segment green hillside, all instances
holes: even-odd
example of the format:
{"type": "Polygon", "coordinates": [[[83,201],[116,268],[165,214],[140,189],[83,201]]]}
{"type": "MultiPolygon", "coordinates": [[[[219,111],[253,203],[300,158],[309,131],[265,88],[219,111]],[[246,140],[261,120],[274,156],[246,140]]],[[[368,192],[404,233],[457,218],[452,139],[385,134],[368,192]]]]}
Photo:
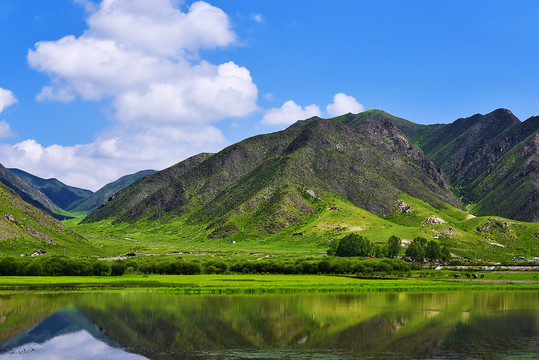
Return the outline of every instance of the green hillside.
{"type": "Polygon", "coordinates": [[[494,215],[526,221],[539,221],[539,182],[536,177],[539,170],[539,117],[532,117],[522,122],[507,109],[498,109],[486,115],[477,114],[467,118],[462,118],[448,124],[420,125],[378,110],[371,110],[358,114],[349,114],[335,118],[355,128],[359,128],[367,123],[390,121],[412,142],[424,151],[425,155],[442,171],[455,193],[466,202],[474,205],[472,213],[483,216],[494,215]]]}
{"type": "Polygon", "coordinates": [[[4,185],[4,189],[8,189],[12,194],[16,194],[20,198],[36,207],[45,211],[56,217],[61,217],[64,212],[51,200],[42,192],[34,188],[0,164],[0,183],[4,185]]]}
{"type": "Polygon", "coordinates": [[[316,213],[312,199],[323,193],[333,194],[377,215],[387,213],[394,208],[398,193],[406,192],[440,208],[446,203],[460,205],[441,176],[418,148],[411,145],[397,128],[389,122],[370,124],[360,131],[334,120],[318,120],[306,126],[293,128],[280,132],[253,137],[231,146],[214,155],[201,155],[187,160],[173,167],[145,178],[120,192],[101,208],[97,209],[85,219],[86,223],[109,219],[116,223],[183,218],[187,224],[202,225],[219,232],[222,227],[233,228],[239,226],[232,219],[250,224],[263,233],[270,234],[283,230],[316,213]]]}
{"type": "Polygon", "coordinates": [[[5,186],[0,185],[0,254],[5,255],[29,255],[41,249],[45,251],[50,255],[61,255],[65,253],[71,256],[94,255],[101,253],[97,248],[85,239],[66,227],[49,215],[41,211],[12,194],[5,186]]]}
{"type": "Polygon", "coordinates": [[[222,238],[236,241],[238,249],[254,249],[254,245],[276,250],[284,246],[299,248],[309,246],[323,253],[332,241],[352,232],[357,232],[374,242],[383,243],[392,235],[402,238],[405,246],[417,236],[433,239],[448,247],[456,257],[478,259],[511,261],[517,258],[538,256],[539,248],[537,241],[539,224],[512,221],[499,217],[475,217],[460,208],[460,203],[453,195],[445,178],[401,130],[399,126],[411,134],[431,131],[426,126],[391,117],[380,111],[372,111],[357,116],[351,115],[327,120],[315,118],[301,122],[284,131],[256,136],[233,145],[216,154],[201,154],[138,181],[116,194],[104,205],[89,215],[77,229],[87,233],[106,232],[119,238],[128,237],[149,244],[159,239],[159,243],[176,244],[196,244],[217,248],[222,238]]]}

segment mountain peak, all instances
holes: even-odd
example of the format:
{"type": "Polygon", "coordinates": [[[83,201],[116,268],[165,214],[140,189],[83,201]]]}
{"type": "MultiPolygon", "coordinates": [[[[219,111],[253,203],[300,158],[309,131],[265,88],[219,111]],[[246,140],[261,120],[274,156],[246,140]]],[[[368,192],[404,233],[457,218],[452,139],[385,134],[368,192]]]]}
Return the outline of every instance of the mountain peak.
{"type": "Polygon", "coordinates": [[[514,116],[514,115],[509,109],[503,108],[498,108],[486,115],[510,115],[514,116]]]}
{"type": "Polygon", "coordinates": [[[499,108],[485,115],[485,117],[491,117],[495,119],[499,122],[506,124],[509,126],[515,124],[517,124],[521,122],[510,110],[503,108],[499,108]]]}

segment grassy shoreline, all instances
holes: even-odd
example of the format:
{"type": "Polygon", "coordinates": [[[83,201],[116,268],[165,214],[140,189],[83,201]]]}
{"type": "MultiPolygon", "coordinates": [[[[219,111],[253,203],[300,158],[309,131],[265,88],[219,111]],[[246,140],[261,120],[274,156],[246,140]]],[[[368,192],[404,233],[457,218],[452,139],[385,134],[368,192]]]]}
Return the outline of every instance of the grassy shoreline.
{"type": "Polygon", "coordinates": [[[20,293],[37,293],[50,294],[61,293],[125,291],[136,292],[159,292],[185,294],[240,294],[310,292],[365,292],[376,291],[380,292],[451,291],[490,291],[539,290],[539,283],[534,276],[523,273],[505,273],[502,280],[462,280],[417,278],[393,279],[389,278],[377,279],[361,279],[350,276],[312,275],[126,275],[117,277],[103,276],[88,277],[76,276],[48,277],[25,277],[11,276],[1,277],[0,295],[20,293]]]}

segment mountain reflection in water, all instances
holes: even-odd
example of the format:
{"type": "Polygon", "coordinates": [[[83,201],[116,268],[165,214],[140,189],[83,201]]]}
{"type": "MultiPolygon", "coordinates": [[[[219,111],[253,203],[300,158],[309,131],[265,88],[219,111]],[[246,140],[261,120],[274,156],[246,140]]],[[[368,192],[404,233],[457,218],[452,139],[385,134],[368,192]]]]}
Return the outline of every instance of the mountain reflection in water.
{"type": "Polygon", "coordinates": [[[81,359],[95,358],[118,359],[168,359],[172,358],[215,359],[269,358],[274,359],[324,358],[339,359],[370,358],[378,359],[393,358],[474,358],[534,357],[539,351],[539,295],[535,292],[450,292],[444,293],[298,294],[247,296],[191,296],[148,293],[88,294],[64,296],[0,296],[0,359],[54,359],[58,358],[81,359]]]}

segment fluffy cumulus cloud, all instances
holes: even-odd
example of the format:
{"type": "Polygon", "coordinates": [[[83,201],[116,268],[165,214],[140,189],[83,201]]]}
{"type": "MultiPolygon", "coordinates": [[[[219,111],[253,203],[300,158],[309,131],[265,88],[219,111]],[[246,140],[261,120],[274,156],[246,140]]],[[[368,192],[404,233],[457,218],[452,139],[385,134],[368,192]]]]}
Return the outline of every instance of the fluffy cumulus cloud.
{"type": "Polygon", "coordinates": [[[4,110],[4,109],[16,103],[17,103],[17,99],[11,91],[6,89],[0,88],[0,112],[1,114],[4,110]]]}
{"type": "MultiPolygon", "coordinates": [[[[284,125],[291,124],[297,121],[309,118],[315,116],[322,116],[322,113],[318,105],[313,104],[303,107],[292,100],[288,100],[280,107],[267,110],[262,120],[262,124],[271,125],[284,125]]],[[[348,113],[358,113],[364,110],[363,105],[358,102],[354,97],[342,93],[338,93],[334,96],[333,103],[326,106],[326,113],[331,117],[337,116],[348,113]]]]}
{"type": "Polygon", "coordinates": [[[93,142],[88,144],[69,146],[53,145],[45,147],[32,139],[25,140],[14,145],[5,144],[0,146],[0,152],[3,158],[3,165],[10,167],[17,167],[44,178],[55,177],[68,184],[96,190],[108,182],[115,180],[123,175],[144,169],[161,169],[197,153],[217,151],[227,144],[226,140],[221,131],[212,125],[204,126],[179,127],[171,125],[159,126],[148,124],[135,131],[129,128],[119,126],[108,130],[102,134],[93,142]]]}
{"type": "Polygon", "coordinates": [[[51,84],[44,87],[38,96],[39,100],[52,100],[69,101],[78,96],[88,100],[113,97],[117,118],[122,121],[143,121],[154,120],[181,123],[206,123],[230,116],[245,116],[256,109],[257,89],[247,69],[232,62],[217,65],[202,61],[193,61],[198,50],[227,46],[235,43],[237,37],[232,30],[228,17],[222,10],[202,1],[192,3],[187,12],[183,12],[170,0],[103,0],[98,10],[91,14],[87,21],[89,28],[78,38],[71,35],[56,41],[39,41],[28,53],[29,64],[35,69],[52,75],[51,84]]]}
{"type": "Polygon", "coordinates": [[[8,163],[43,176],[48,172],[68,183],[93,188],[126,173],[146,168],[160,169],[201,151],[216,151],[226,144],[226,139],[214,123],[225,118],[246,116],[257,109],[258,90],[251,77],[249,70],[232,62],[213,64],[198,57],[199,50],[230,46],[238,42],[237,36],[232,30],[229,18],[222,10],[200,0],[182,9],[176,0],[104,0],[98,4],[85,0],[75,0],[88,11],[86,31],[79,37],[68,35],[55,41],[41,41],[28,51],[27,59],[31,67],[50,76],[50,83],[44,86],[36,98],[41,101],[55,101],[68,102],[78,98],[89,100],[111,99],[114,124],[99,134],[93,143],[73,146],[42,146],[32,139],[24,141],[3,151],[8,153],[8,163]]]}
{"type": "Polygon", "coordinates": [[[328,115],[332,117],[339,116],[348,113],[358,113],[363,112],[364,108],[362,104],[358,103],[356,99],[343,93],[339,93],[334,96],[333,103],[329,104],[326,108],[328,115]]]}
{"type": "Polygon", "coordinates": [[[285,124],[291,124],[299,120],[301,120],[315,116],[321,116],[321,110],[317,105],[313,104],[303,107],[297,104],[294,101],[290,100],[284,103],[280,108],[273,108],[267,111],[263,117],[262,123],[270,125],[285,124]]]}

